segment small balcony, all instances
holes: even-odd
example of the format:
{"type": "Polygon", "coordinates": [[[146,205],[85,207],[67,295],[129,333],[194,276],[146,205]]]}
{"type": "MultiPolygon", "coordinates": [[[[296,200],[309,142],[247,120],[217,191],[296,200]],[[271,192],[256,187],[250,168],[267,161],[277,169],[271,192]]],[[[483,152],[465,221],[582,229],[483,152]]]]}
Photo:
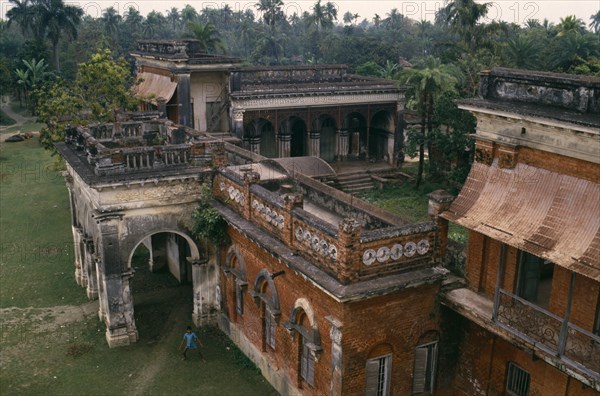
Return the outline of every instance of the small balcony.
{"type": "Polygon", "coordinates": [[[542,308],[528,301],[505,290],[500,289],[497,298],[498,303],[493,315],[494,320],[501,326],[514,333],[523,339],[541,349],[564,360],[569,365],[578,366],[582,370],[593,372],[596,376],[600,375],[600,337],[589,332],[542,308]]]}
{"type": "Polygon", "coordinates": [[[445,292],[442,296],[442,303],[459,314],[490,332],[505,339],[523,350],[530,350],[534,356],[570,375],[576,376],[579,380],[600,392],[600,337],[587,331],[528,301],[501,288],[493,300],[467,288],[459,288],[445,292]]]}

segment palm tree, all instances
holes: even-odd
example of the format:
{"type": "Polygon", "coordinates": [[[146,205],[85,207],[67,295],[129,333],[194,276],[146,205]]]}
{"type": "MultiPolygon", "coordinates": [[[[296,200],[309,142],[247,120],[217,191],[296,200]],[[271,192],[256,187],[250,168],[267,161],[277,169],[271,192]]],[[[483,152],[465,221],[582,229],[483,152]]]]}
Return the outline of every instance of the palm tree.
{"type": "Polygon", "coordinates": [[[390,29],[400,29],[404,21],[404,15],[399,12],[397,8],[393,8],[390,12],[386,14],[387,18],[384,19],[384,26],[390,29]]]}
{"type": "Polygon", "coordinates": [[[351,23],[353,19],[353,15],[352,12],[348,11],[343,15],[343,22],[349,24],[351,23]]]}
{"type": "Polygon", "coordinates": [[[166,18],[169,22],[171,25],[172,30],[175,32],[179,30],[181,20],[181,16],[177,8],[175,7],[171,7],[167,12],[166,18]]]}
{"type": "Polygon", "coordinates": [[[600,9],[597,13],[590,16],[591,21],[589,25],[590,29],[592,29],[595,31],[593,32],[599,33],[600,31],[600,9]]]}
{"type": "Polygon", "coordinates": [[[539,68],[540,49],[541,49],[537,42],[530,37],[525,35],[520,35],[510,40],[509,40],[505,49],[505,57],[511,67],[530,69],[534,69],[539,68]]]}
{"type": "Polygon", "coordinates": [[[600,53],[599,45],[597,36],[591,33],[583,34],[571,31],[560,37],[556,37],[552,46],[548,49],[551,56],[551,66],[557,70],[562,71],[566,71],[576,62],[577,58],[586,59],[596,56],[600,53]]]}
{"type": "Polygon", "coordinates": [[[385,65],[379,70],[379,76],[383,78],[391,80],[396,78],[398,75],[399,70],[400,72],[400,68],[399,64],[391,62],[390,60],[387,60],[385,65]]]}
{"type": "Polygon", "coordinates": [[[263,19],[266,24],[270,26],[272,33],[274,30],[277,20],[286,19],[282,12],[283,2],[282,0],[261,0],[254,5],[257,7],[258,11],[263,12],[263,19]]]}
{"type": "Polygon", "coordinates": [[[184,8],[182,10],[180,14],[182,22],[187,26],[188,21],[189,22],[196,21],[198,17],[198,13],[197,12],[191,5],[187,4],[186,4],[184,8]]]}
{"type": "Polygon", "coordinates": [[[30,0],[9,0],[9,3],[13,4],[13,7],[6,12],[6,15],[8,19],[8,28],[15,21],[19,26],[23,35],[23,36],[27,36],[28,30],[32,24],[33,16],[30,0]]]}
{"type": "Polygon", "coordinates": [[[576,18],[573,14],[564,18],[560,17],[560,22],[555,28],[557,32],[557,36],[563,36],[570,32],[574,32],[582,34],[585,33],[585,23],[580,18],[576,18]]]}
{"type": "Polygon", "coordinates": [[[316,28],[317,33],[318,32],[324,29],[332,28],[334,24],[333,20],[337,18],[337,12],[334,8],[330,7],[330,2],[325,5],[321,5],[321,0],[319,0],[313,5],[312,12],[307,20],[307,24],[316,28]]]}
{"type": "Polygon", "coordinates": [[[104,28],[107,34],[112,37],[118,34],[119,30],[119,26],[122,21],[122,17],[118,13],[118,12],[115,8],[111,6],[104,11],[102,17],[100,18],[104,26],[104,28]]]}
{"type": "Polygon", "coordinates": [[[59,41],[63,33],[74,40],[77,36],[77,27],[81,22],[84,11],[77,6],[65,5],[64,0],[37,0],[34,12],[38,19],[40,25],[44,28],[46,35],[52,44],[53,54],[56,69],[60,74],[60,64],[58,48],[59,41]]]}
{"type": "Polygon", "coordinates": [[[374,13],[373,21],[375,28],[378,28],[381,22],[381,17],[376,13],[375,15],[374,13]]]}
{"type": "Polygon", "coordinates": [[[202,49],[208,52],[213,52],[219,49],[224,49],[220,38],[219,37],[219,33],[214,26],[214,25],[209,22],[205,24],[202,24],[198,22],[188,22],[187,27],[192,34],[194,38],[200,41],[200,45],[202,49]]]}
{"type": "Polygon", "coordinates": [[[25,69],[16,69],[15,73],[17,77],[17,83],[21,88],[29,107],[33,114],[35,114],[35,104],[30,95],[30,93],[38,87],[46,78],[50,73],[47,71],[48,65],[43,58],[38,61],[34,58],[29,61],[25,60],[21,61],[25,65],[25,69]]]}
{"type": "Polygon", "coordinates": [[[438,59],[430,56],[424,59],[420,64],[413,68],[403,70],[401,77],[401,81],[410,87],[408,94],[410,103],[417,109],[421,117],[421,126],[419,144],[419,168],[416,183],[417,187],[421,184],[424,167],[424,148],[427,137],[431,135],[433,128],[432,118],[434,113],[434,106],[435,102],[442,94],[455,91],[458,83],[457,72],[452,66],[442,64],[438,59]]]}
{"type": "Polygon", "coordinates": [[[478,4],[473,0],[455,0],[447,5],[446,9],[447,13],[447,20],[452,30],[456,32],[462,38],[464,43],[473,51],[475,51],[477,44],[477,38],[475,34],[475,28],[479,20],[486,16],[491,3],[478,4]]]}
{"type": "Polygon", "coordinates": [[[128,28],[130,32],[134,33],[139,31],[144,21],[144,17],[141,14],[135,7],[132,6],[128,8],[125,14],[125,23],[128,28]]]}

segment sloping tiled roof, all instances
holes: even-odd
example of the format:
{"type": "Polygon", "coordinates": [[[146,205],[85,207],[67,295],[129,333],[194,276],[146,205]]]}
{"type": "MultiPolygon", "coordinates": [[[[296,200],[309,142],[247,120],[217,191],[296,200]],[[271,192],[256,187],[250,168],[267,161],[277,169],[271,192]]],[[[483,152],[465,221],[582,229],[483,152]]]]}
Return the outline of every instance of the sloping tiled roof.
{"type": "Polygon", "coordinates": [[[448,211],[441,214],[444,218],[512,246],[529,252],[570,270],[600,282],[600,185],[591,181],[561,174],[519,163],[514,169],[502,169],[498,167],[497,160],[490,166],[479,163],[475,163],[461,192],[448,211]]]}
{"type": "Polygon", "coordinates": [[[165,76],[152,73],[140,73],[137,77],[143,80],[140,84],[134,87],[135,96],[143,100],[157,105],[158,99],[168,102],[172,97],[177,86],[177,82],[171,81],[170,77],[165,76]]]}

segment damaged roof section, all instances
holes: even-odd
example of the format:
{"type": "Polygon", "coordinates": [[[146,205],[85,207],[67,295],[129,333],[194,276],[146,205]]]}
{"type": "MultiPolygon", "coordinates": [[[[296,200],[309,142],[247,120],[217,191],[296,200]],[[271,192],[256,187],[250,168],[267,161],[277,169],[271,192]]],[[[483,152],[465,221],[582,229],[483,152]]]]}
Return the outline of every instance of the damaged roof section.
{"type": "Polygon", "coordinates": [[[519,163],[512,169],[499,168],[497,160],[490,166],[480,163],[475,163],[459,196],[442,216],[447,219],[475,231],[548,260],[558,265],[600,282],[600,195],[600,185],[594,182],[519,163]]]}

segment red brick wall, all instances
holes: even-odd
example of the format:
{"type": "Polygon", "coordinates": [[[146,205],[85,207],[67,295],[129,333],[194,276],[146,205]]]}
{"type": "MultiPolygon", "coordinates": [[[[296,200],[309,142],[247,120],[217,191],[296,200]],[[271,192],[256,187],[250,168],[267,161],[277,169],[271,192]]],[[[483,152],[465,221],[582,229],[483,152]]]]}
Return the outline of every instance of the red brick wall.
{"type": "Polygon", "coordinates": [[[344,357],[344,385],[342,395],[364,395],[365,388],[365,369],[366,361],[372,354],[373,349],[382,344],[392,345],[392,370],[391,395],[410,395],[412,386],[412,377],[415,347],[419,345],[436,340],[439,333],[437,318],[436,295],[440,285],[426,285],[388,295],[350,304],[345,310],[342,342],[344,357]]]}
{"type": "Polygon", "coordinates": [[[530,381],[529,396],[579,396],[598,395],[598,393],[585,386],[580,382],[570,377],[538,358],[517,348],[503,339],[495,336],[471,322],[466,327],[464,337],[459,349],[459,359],[457,367],[453,392],[442,393],[467,396],[478,395],[499,396],[505,394],[506,378],[508,363],[512,362],[530,374],[530,381]]]}
{"type": "MultiPolygon", "coordinates": [[[[390,345],[393,351],[392,364],[392,394],[397,395],[411,394],[414,351],[416,346],[427,341],[421,337],[427,333],[430,338],[437,338],[437,295],[439,284],[421,286],[361,301],[344,303],[337,302],[311,283],[285,266],[237,232],[231,230],[230,234],[244,260],[249,291],[253,289],[254,282],[260,270],[266,267],[271,273],[285,269],[285,274],[274,279],[279,298],[281,314],[276,331],[276,347],[274,351],[267,347],[264,353],[269,358],[272,366],[286,374],[292,384],[298,384],[298,335],[291,336],[282,324],[290,320],[290,313],[297,298],[306,298],[314,311],[320,334],[322,351],[319,361],[315,365],[315,384],[313,388],[303,384],[303,394],[328,394],[331,380],[331,355],[330,324],[324,317],[331,315],[343,323],[342,332],[343,386],[342,395],[364,395],[366,360],[384,344],[390,345]]],[[[222,277],[222,292],[227,299],[229,316],[260,351],[263,347],[260,305],[255,304],[249,293],[244,293],[244,315],[235,315],[234,280],[232,274],[222,277]]]]}

